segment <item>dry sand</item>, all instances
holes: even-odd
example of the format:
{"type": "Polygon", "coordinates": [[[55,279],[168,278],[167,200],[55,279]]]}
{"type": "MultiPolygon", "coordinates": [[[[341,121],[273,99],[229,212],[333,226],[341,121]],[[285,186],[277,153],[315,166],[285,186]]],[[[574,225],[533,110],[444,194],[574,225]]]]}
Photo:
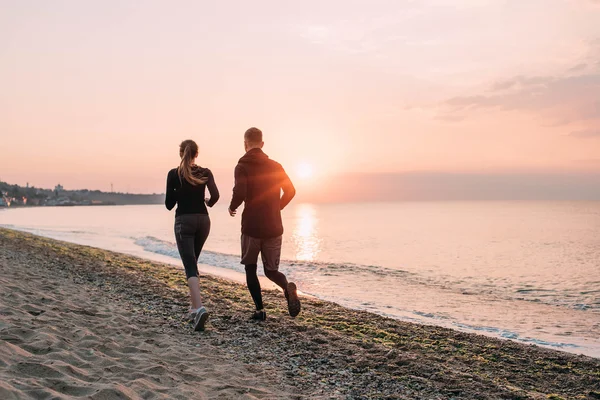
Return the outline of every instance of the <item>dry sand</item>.
{"type": "Polygon", "coordinates": [[[206,332],[194,333],[184,317],[188,306],[183,272],[169,266],[129,256],[52,240],[0,228],[0,399],[36,398],[41,399],[78,397],[104,399],[143,398],[191,398],[256,399],[322,398],[527,399],[600,399],[600,360],[440,328],[404,323],[313,299],[305,299],[301,316],[293,320],[286,315],[282,293],[271,291],[265,297],[269,318],[265,323],[250,322],[251,299],[242,285],[210,276],[201,276],[202,292],[212,316],[206,332]]]}
{"type": "MultiPolygon", "coordinates": [[[[0,336],[2,340],[0,344],[0,399],[51,398],[67,396],[88,397],[96,399],[153,398],[177,398],[184,399],[221,398],[225,399],[286,398],[285,392],[272,384],[264,371],[256,371],[249,365],[235,362],[221,349],[208,345],[198,336],[191,336],[188,331],[161,331],[162,317],[137,311],[112,296],[107,296],[104,289],[84,284],[65,271],[45,268],[43,262],[28,263],[26,254],[11,258],[3,242],[0,263],[0,336]]],[[[182,307],[174,304],[173,314],[178,317],[182,307]]]]}

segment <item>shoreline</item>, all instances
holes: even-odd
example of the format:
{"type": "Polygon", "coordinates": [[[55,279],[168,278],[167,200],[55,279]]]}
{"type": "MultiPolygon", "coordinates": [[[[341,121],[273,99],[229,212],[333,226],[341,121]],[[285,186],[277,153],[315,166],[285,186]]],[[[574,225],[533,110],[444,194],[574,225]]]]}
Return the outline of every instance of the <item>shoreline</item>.
{"type": "MultiPolygon", "coordinates": [[[[110,303],[134,310],[136,316],[154,321],[156,333],[176,338],[194,346],[204,346],[212,352],[226,354],[232,368],[273,368],[268,393],[254,392],[253,398],[526,398],[539,399],[600,398],[600,360],[536,346],[428,325],[419,325],[347,308],[329,302],[307,297],[303,297],[303,311],[297,319],[289,319],[280,291],[264,291],[268,318],[264,324],[247,321],[252,309],[250,297],[244,285],[209,275],[201,274],[202,295],[212,316],[206,332],[194,334],[184,317],[187,306],[186,284],[183,274],[172,266],[131,256],[36,236],[18,231],[0,228],[0,264],[4,274],[35,268],[53,282],[58,292],[63,284],[98,293],[110,303]]],[[[14,387],[14,365],[8,364],[0,379],[14,387]]],[[[6,328],[0,323],[0,337],[6,342],[6,328]]],[[[8,363],[0,350],[0,365],[8,363]]],[[[12,290],[1,287],[0,293],[10,294],[12,290]]],[[[3,315],[9,324],[21,324],[3,315]]],[[[219,379],[227,379],[226,371],[219,379]]]]}
{"type": "MultiPolygon", "coordinates": [[[[534,344],[545,348],[562,351],[574,354],[582,354],[600,359],[600,347],[595,343],[586,343],[586,337],[559,336],[555,335],[551,338],[535,335],[534,331],[527,335],[504,325],[490,324],[469,325],[467,321],[449,320],[425,312],[407,311],[401,314],[391,314],[382,309],[363,307],[358,303],[351,300],[332,297],[321,297],[317,294],[303,293],[307,296],[311,296],[326,301],[330,301],[353,310],[364,311],[401,321],[427,325],[439,326],[462,332],[479,334],[504,340],[512,340],[524,344],[534,344]]],[[[181,267],[180,260],[176,248],[166,252],[164,248],[155,249],[137,241],[151,239],[166,245],[169,242],[151,237],[145,237],[134,241],[135,246],[128,248],[119,245],[114,251],[152,261],[168,264],[177,268],[181,267]]],[[[236,270],[229,266],[219,265],[219,261],[211,260],[205,260],[201,265],[203,272],[218,277],[244,284],[246,279],[243,271],[236,270]]],[[[11,225],[0,225],[3,227],[72,243],[94,247],[101,246],[100,248],[108,250],[110,246],[106,244],[99,244],[94,240],[80,240],[80,237],[66,237],[50,230],[46,233],[11,225]]],[[[259,279],[263,288],[275,288],[275,284],[260,274],[259,279]]],[[[524,302],[520,307],[518,301],[514,306],[519,307],[520,311],[536,303],[522,298],[524,302]]],[[[297,262],[293,260],[282,260],[283,264],[293,265],[297,262]]],[[[218,255],[229,256],[227,253],[212,253],[218,255]]],[[[213,252],[205,249],[204,254],[209,254],[213,252]]],[[[588,326],[592,326],[593,322],[589,322],[588,326]]],[[[545,307],[552,306],[546,303],[545,307]]],[[[540,314],[545,311],[539,310],[540,314]]]]}

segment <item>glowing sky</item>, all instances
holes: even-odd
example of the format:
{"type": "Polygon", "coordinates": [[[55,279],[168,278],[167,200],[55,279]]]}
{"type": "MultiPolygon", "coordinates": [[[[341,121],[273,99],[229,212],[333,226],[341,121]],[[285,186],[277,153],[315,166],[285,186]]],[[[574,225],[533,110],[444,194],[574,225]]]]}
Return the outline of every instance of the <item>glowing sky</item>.
{"type": "Polygon", "coordinates": [[[0,6],[0,180],[52,188],[58,181],[68,188],[114,189],[135,192],[162,192],[167,171],[178,163],[178,143],[184,139],[195,139],[201,147],[199,164],[210,167],[222,182],[229,184],[235,162],[243,154],[243,131],[253,125],[264,130],[267,154],[283,163],[293,176],[309,169],[316,179],[343,173],[398,173],[420,171],[477,173],[600,172],[600,1],[590,0],[507,0],[339,1],[121,1],[0,1],[0,6]]]}

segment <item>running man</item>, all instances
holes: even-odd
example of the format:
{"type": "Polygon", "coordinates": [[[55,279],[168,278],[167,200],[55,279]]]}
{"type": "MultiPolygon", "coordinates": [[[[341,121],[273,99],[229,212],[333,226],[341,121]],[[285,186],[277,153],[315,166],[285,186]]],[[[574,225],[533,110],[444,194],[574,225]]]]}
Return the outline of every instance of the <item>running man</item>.
{"type": "Polygon", "coordinates": [[[246,153],[239,161],[235,169],[235,185],[229,211],[232,218],[241,204],[245,203],[242,215],[241,262],[245,267],[247,285],[256,307],[252,319],[266,321],[266,314],[263,304],[260,284],[257,274],[258,255],[261,254],[265,276],[282,288],[287,300],[289,314],[294,318],[300,313],[301,307],[294,282],[288,282],[286,276],[279,271],[279,267],[282,243],[283,228],[281,212],[292,200],[296,192],[290,179],[280,164],[270,159],[262,150],[264,145],[262,131],[256,128],[250,128],[244,134],[244,144],[246,153]]]}

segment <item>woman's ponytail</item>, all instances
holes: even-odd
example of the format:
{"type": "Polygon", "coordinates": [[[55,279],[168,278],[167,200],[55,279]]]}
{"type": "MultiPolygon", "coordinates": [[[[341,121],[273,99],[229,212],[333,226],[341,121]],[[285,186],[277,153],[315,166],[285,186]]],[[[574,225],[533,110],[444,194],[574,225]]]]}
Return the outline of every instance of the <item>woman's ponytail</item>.
{"type": "Polygon", "coordinates": [[[194,186],[204,184],[209,180],[205,177],[196,177],[193,173],[192,168],[193,162],[196,157],[198,153],[198,146],[194,141],[190,140],[184,140],[180,145],[180,150],[181,162],[178,168],[178,172],[180,179],[184,179],[189,183],[194,186]]]}

